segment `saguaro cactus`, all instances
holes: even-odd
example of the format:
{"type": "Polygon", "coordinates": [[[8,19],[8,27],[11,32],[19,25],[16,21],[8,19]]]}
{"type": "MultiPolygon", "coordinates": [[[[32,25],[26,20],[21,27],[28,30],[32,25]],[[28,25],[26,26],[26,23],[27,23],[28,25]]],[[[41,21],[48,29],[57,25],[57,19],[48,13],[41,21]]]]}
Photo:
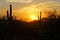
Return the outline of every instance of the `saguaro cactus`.
{"type": "Polygon", "coordinates": [[[40,22],[41,20],[42,12],[40,10],[40,22]]]}
{"type": "Polygon", "coordinates": [[[42,12],[41,14],[41,10],[38,16],[38,20],[41,20],[42,12]]]}
{"type": "Polygon", "coordinates": [[[40,19],[39,14],[38,16],[38,22],[40,19]]]}
{"type": "Polygon", "coordinates": [[[12,19],[12,5],[10,3],[10,19],[12,19]]]}
{"type": "Polygon", "coordinates": [[[7,9],[7,19],[9,19],[9,13],[7,9]]]}

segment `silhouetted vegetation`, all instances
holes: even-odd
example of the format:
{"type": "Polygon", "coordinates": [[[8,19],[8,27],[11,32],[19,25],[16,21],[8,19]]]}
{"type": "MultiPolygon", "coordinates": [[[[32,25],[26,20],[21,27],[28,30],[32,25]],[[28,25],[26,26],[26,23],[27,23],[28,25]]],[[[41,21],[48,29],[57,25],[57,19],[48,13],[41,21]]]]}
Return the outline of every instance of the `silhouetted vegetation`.
{"type": "MultiPolygon", "coordinates": [[[[7,20],[4,16],[1,20],[0,18],[0,40],[52,40],[59,39],[59,33],[60,21],[60,17],[55,15],[56,14],[52,14],[57,12],[54,12],[52,13],[51,11],[51,13],[49,12],[50,15],[46,18],[41,19],[41,16],[40,19],[37,21],[35,20],[31,22],[27,22],[15,19],[14,20],[11,14],[9,18],[8,11],[7,13],[7,20]]],[[[10,7],[11,7],[11,6],[10,5],[10,7]]],[[[10,8],[10,10],[11,10],[11,9],[10,8]]]]}

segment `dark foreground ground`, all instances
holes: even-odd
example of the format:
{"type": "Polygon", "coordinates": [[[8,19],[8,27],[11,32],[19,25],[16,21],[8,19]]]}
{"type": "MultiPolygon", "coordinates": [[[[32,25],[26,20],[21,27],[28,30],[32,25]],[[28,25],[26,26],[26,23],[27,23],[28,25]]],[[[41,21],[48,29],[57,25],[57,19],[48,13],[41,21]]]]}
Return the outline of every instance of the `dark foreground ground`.
{"type": "Polygon", "coordinates": [[[42,21],[41,22],[37,21],[33,21],[28,23],[26,22],[14,20],[9,20],[11,21],[7,20],[4,20],[0,19],[0,40],[58,40],[60,37],[59,38],[60,34],[59,36],[60,32],[59,34],[60,30],[59,32],[60,23],[60,19],[45,19],[42,21]],[[44,20],[45,20],[45,21],[44,22],[44,20]]]}

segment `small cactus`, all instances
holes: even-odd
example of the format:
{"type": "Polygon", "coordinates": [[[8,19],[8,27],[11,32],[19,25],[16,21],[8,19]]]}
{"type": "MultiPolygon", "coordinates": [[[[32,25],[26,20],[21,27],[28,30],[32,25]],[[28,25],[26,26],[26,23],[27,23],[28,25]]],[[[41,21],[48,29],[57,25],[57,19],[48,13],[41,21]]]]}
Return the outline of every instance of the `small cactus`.
{"type": "Polygon", "coordinates": [[[9,19],[9,14],[7,9],[7,19],[9,19]]]}

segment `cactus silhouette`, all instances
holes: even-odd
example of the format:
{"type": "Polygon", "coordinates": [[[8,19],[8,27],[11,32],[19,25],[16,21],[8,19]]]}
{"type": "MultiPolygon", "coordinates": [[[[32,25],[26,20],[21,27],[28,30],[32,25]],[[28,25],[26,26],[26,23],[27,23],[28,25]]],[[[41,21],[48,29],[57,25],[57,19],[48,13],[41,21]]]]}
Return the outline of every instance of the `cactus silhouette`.
{"type": "Polygon", "coordinates": [[[9,19],[9,13],[7,9],[7,19],[9,19]]]}
{"type": "Polygon", "coordinates": [[[12,19],[12,5],[10,3],[10,19],[12,19]]]}

